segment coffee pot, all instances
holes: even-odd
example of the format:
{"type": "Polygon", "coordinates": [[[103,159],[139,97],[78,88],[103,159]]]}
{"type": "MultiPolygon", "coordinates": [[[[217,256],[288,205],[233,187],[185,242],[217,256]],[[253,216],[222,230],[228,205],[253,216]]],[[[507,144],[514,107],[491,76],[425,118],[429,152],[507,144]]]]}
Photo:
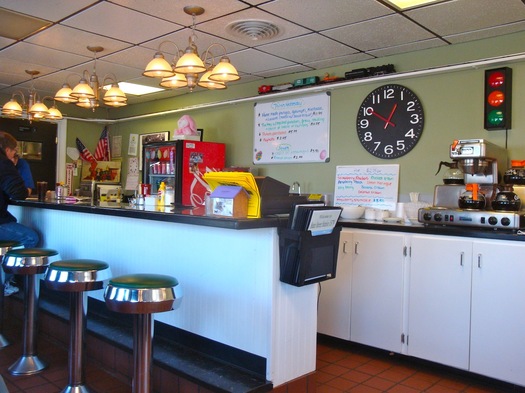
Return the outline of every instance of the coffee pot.
{"type": "Polygon", "coordinates": [[[514,191],[512,185],[501,185],[499,191],[494,199],[491,204],[493,210],[506,211],[519,211],[521,207],[521,201],[518,195],[514,191]]]}
{"type": "Polygon", "coordinates": [[[446,185],[460,185],[464,184],[464,175],[462,171],[458,167],[457,161],[450,162],[440,161],[438,169],[435,175],[439,173],[443,165],[448,168],[443,175],[443,183],[446,185]]]}
{"type": "Polygon", "coordinates": [[[486,203],[486,199],[484,194],[480,190],[478,184],[467,184],[463,193],[459,196],[458,204],[459,208],[464,209],[471,209],[480,210],[485,209],[486,203]]]}

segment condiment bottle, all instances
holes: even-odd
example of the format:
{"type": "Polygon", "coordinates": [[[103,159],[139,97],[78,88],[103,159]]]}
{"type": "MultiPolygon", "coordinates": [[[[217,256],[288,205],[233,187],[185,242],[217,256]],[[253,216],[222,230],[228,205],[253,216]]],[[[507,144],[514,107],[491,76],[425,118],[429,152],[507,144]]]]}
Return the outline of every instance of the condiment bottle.
{"type": "Polygon", "coordinates": [[[161,182],[159,187],[158,192],[157,206],[164,206],[165,204],[165,200],[166,186],[164,182],[161,182]]]}

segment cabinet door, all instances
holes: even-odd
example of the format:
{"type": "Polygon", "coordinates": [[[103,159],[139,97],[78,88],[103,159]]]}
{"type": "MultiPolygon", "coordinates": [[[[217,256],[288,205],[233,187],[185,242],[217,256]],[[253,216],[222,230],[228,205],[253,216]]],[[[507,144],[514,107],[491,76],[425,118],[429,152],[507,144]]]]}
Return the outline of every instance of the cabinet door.
{"type": "Polygon", "coordinates": [[[468,239],[434,236],[414,235],[411,239],[410,278],[409,291],[407,354],[462,369],[468,369],[469,361],[470,303],[471,284],[472,240],[468,239]]]}
{"type": "Polygon", "coordinates": [[[402,346],[401,339],[403,315],[403,277],[405,242],[405,237],[401,234],[368,231],[368,232],[354,232],[354,253],[352,271],[352,293],[351,340],[360,343],[400,353],[402,346]]]}
{"type": "Polygon", "coordinates": [[[475,241],[473,250],[474,254],[472,304],[471,341],[471,355],[470,370],[474,372],[521,385],[525,385],[525,245],[519,242],[487,241],[475,241]]]}
{"type": "Polygon", "coordinates": [[[324,334],[350,341],[351,288],[352,264],[352,243],[353,235],[351,231],[343,229],[340,234],[340,238],[337,263],[336,277],[332,279],[320,283],[320,288],[318,312],[318,332],[324,334]]]}

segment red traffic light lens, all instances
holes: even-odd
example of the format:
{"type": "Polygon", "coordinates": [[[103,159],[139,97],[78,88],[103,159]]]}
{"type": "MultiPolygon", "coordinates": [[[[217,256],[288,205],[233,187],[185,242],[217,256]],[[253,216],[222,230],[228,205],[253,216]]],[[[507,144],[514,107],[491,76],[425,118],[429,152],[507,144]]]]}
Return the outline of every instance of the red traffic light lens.
{"type": "Polygon", "coordinates": [[[493,88],[498,87],[503,85],[505,81],[505,75],[502,71],[497,71],[492,73],[488,76],[488,85],[493,88]]]}

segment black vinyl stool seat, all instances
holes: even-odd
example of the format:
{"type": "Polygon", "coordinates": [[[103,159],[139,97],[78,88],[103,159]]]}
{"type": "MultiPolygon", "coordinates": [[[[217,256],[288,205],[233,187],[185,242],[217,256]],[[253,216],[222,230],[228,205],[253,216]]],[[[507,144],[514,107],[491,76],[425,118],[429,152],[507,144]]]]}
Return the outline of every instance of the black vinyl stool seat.
{"type": "Polygon", "coordinates": [[[64,260],[51,263],[46,271],[45,282],[47,287],[51,289],[70,293],[70,336],[68,362],[69,369],[68,384],[60,393],[85,393],[89,392],[84,380],[84,369],[85,347],[84,336],[86,324],[87,306],[87,291],[102,289],[105,281],[109,279],[111,275],[110,267],[106,262],[84,259],[64,260]]]}
{"type": "MultiPolygon", "coordinates": [[[[4,299],[5,277],[2,269],[0,269],[0,349],[10,345],[10,342],[4,337],[3,332],[3,323],[4,319],[3,315],[4,307],[4,299]]],[[[0,240],[0,263],[1,265],[4,256],[10,249],[18,247],[22,247],[22,243],[17,241],[7,240],[0,240]]]]}
{"type": "Polygon", "coordinates": [[[151,370],[153,327],[154,319],[152,313],[172,311],[176,297],[174,289],[178,284],[178,280],[170,276],[154,274],[132,274],[114,278],[110,280],[104,294],[106,304],[109,310],[121,313],[134,314],[133,323],[133,347],[134,369],[132,388],[132,393],[149,393],[151,388],[151,370]]]}
{"type": "Polygon", "coordinates": [[[49,258],[59,254],[56,250],[41,248],[21,248],[19,249],[11,249],[5,254],[2,265],[5,272],[24,276],[24,301],[23,352],[21,357],[8,368],[8,372],[14,375],[29,375],[37,373],[45,369],[48,365],[40,359],[36,352],[36,339],[37,317],[39,293],[39,284],[38,275],[45,272],[49,263],[49,258]]]}

